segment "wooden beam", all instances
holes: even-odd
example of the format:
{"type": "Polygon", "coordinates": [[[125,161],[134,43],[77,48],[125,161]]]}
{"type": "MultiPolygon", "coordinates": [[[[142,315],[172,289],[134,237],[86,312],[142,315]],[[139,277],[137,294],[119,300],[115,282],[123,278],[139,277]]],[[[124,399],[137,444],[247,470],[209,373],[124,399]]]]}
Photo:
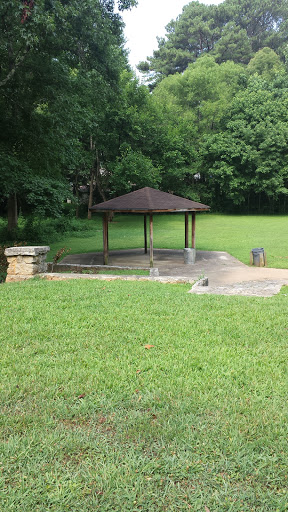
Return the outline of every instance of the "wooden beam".
{"type": "Polygon", "coordinates": [[[189,221],[188,212],[185,212],[185,248],[188,248],[189,246],[189,235],[188,231],[189,221]]]}
{"type": "MultiPolygon", "coordinates": [[[[152,210],[147,210],[143,209],[139,210],[133,209],[119,209],[115,210],[107,209],[102,209],[95,207],[96,208],[91,208],[92,213],[102,213],[106,212],[111,213],[111,212],[116,213],[126,213],[145,214],[150,214],[152,210]]],[[[184,213],[188,210],[185,209],[171,209],[167,208],[169,209],[154,209],[152,214],[157,213],[184,213]]],[[[194,211],[201,212],[206,211],[204,212],[209,211],[211,210],[208,208],[197,208],[197,210],[193,210],[194,211]]]]}
{"type": "Polygon", "coordinates": [[[104,213],[103,218],[103,263],[104,265],[108,265],[108,258],[109,254],[108,245],[108,213],[104,213]]]}
{"type": "Polygon", "coordinates": [[[196,212],[192,212],[192,248],[195,249],[195,236],[196,220],[196,212]]]}
{"type": "Polygon", "coordinates": [[[148,251],[147,246],[148,248],[147,243],[147,216],[148,215],[144,214],[144,250],[146,255],[148,251]]]}
{"type": "Polygon", "coordinates": [[[154,215],[150,214],[150,267],[153,268],[153,216],[154,215]]]}

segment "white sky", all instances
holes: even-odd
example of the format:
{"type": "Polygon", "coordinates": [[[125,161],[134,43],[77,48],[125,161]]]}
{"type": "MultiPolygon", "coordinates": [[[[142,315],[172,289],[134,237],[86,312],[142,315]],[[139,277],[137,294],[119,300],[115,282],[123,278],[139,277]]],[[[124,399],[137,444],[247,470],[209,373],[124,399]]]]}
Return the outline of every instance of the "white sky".
{"type": "MultiPolygon", "coordinates": [[[[129,11],[125,11],[122,15],[126,26],[125,35],[127,41],[126,48],[130,50],[129,57],[130,65],[134,68],[141,60],[146,60],[147,56],[152,56],[154,50],[158,48],[156,37],[161,37],[165,36],[165,26],[173,19],[182,13],[182,8],[189,3],[189,0],[138,0],[138,6],[133,8],[129,11]]],[[[212,4],[217,5],[223,2],[223,0],[203,0],[199,2],[208,5],[212,4]]]]}

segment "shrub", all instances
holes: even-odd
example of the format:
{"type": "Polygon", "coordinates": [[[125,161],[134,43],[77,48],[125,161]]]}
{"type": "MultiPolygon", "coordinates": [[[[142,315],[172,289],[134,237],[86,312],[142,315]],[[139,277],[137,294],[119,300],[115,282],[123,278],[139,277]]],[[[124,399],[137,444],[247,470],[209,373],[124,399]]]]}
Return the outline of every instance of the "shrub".
{"type": "Polygon", "coordinates": [[[0,246],[0,283],[5,281],[7,274],[8,263],[6,258],[5,253],[6,246],[0,246]]]}
{"type": "Polygon", "coordinates": [[[5,225],[0,226],[0,243],[4,245],[13,245],[15,240],[25,240],[26,244],[31,245],[47,244],[59,241],[67,234],[86,231],[91,231],[91,223],[82,220],[64,216],[57,218],[42,218],[38,216],[30,216],[25,219],[21,216],[19,219],[18,227],[12,231],[8,231],[5,225]]]}

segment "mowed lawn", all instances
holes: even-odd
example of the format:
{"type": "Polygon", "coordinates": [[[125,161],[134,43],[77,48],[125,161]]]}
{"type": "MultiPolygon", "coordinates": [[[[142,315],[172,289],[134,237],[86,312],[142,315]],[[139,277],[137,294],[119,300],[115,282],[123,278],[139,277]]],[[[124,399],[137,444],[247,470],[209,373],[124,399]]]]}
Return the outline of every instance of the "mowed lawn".
{"type": "MultiPolygon", "coordinates": [[[[18,512],[166,511],[233,512],[282,512],[288,510],[288,461],[287,344],[288,340],[287,287],[277,296],[268,299],[243,297],[197,296],[188,293],[188,285],[166,285],[154,282],[91,281],[48,282],[33,280],[25,283],[4,284],[0,286],[1,406],[1,435],[0,510],[18,512]]],[[[208,220],[199,221],[199,238],[204,235],[208,220]]],[[[218,249],[216,235],[208,248],[218,249]]]]}
{"type": "MultiPolygon", "coordinates": [[[[288,216],[242,216],[207,214],[203,213],[196,216],[196,246],[199,250],[218,251],[226,251],[246,264],[249,264],[251,248],[262,247],[267,251],[268,267],[288,268],[288,216]]],[[[109,226],[109,245],[111,250],[144,247],[143,227],[143,215],[115,215],[113,221],[109,226]]],[[[56,243],[47,243],[52,247],[48,259],[52,260],[53,256],[61,247],[65,246],[69,248],[71,254],[98,251],[102,251],[102,231],[101,216],[95,215],[91,221],[83,220],[83,226],[91,225],[91,230],[77,233],[78,236],[68,237],[56,243]]],[[[182,249],[184,245],[184,214],[171,214],[169,215],[154,215],[154,248],[161,248],[182,249]]]]}

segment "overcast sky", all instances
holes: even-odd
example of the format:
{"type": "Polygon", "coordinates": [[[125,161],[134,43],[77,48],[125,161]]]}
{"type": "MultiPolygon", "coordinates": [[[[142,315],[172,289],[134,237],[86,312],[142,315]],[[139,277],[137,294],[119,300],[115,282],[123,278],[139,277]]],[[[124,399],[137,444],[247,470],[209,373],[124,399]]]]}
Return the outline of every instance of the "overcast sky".
{"type": "MultiPolygon", "coordinates": [[[[189,3],[189,0],[138,0],[138,6],[132,9],[123,13],[123,19],[126,26],[125,32],[125,36],[127,40],[126,47],[130,51],[129,56],[130,65],[134,68],[142,60],[146,60],[147,56],[151,56],[158,46],[156,38],[158,36],[160,37],[165,36],[165,26],[173,19],[177,18],[182,11],[182,8],[189,3]]],[[[202,0],[201,3],[208,5],[217,5],[223,2],[223,0],[202,0]]]]}
{"type": "MultiPolygon", "coordinates": [[[[158,46],[156,36],[165,36],[165,27],[171,20],[176,18],[182,12],[182,8],[189,3],[189,0],[138,0],[138,6],[133,8],[129,11],[123,12],[123,19],[126,25],[125,34],[127,41],[126,48],[130,50],[129,59],[130,63],[133,68],[142,60],[146,60],[147,56],[152,56],[153,52],[158,46]]],[[[222,3],[223,0],[203,0],[200,2],[209,5],[222,3]]]]}

